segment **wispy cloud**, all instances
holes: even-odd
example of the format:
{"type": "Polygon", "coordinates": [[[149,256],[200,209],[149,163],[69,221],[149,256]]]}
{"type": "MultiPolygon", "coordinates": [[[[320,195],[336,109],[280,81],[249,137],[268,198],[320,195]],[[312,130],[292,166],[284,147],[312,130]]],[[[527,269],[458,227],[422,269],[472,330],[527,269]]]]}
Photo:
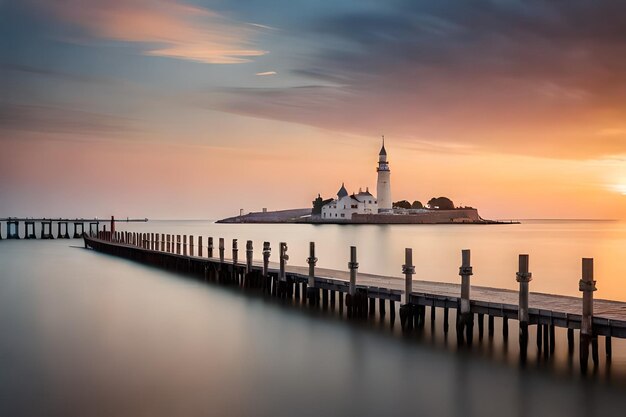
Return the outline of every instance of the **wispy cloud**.
{"type": "Polygon", "coordinates": [[[260,27],[234,21],[222,15],[207,9],[189,5],[177,0],[70,0],[58,1],[28,0],[41,11],[50,12],[53,17],[65,23],[82,29],[89,35],[99,38],[136,43],[141,45],[144,54],[216,64],[232,64],[248,62],[251,58],[263,55],[268,52],[254,47],[253,38],[260,27]]]}
{"type": "MultiPolygon", "coordinates": [[[[57,106],[29,105],[10,104],[0,102],[0,132],[14,133],[21,132],[44,132],[48,134],[54,134],[58,133],[80,135],[105,135],[109,136],[126,135],[136,130],[131,119],[57,106]]],[[[0,134],[0,140],[5,136],[0,134]]]]}
{"type": "Polygon", "coordinates": [[[268,71],[264,72],[258,72],[254,75],[261,76],[270,76],[277,75],[277,72],[275,71],[268,71]]]}

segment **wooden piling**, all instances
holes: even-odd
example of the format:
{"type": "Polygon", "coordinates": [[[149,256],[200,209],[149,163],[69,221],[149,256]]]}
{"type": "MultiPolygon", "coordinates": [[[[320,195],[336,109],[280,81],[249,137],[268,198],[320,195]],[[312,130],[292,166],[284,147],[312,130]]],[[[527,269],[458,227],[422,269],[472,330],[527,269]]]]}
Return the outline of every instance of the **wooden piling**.
{"type": "Polygon", "coordinates": [[[550,355],[550,337],[547,324],[543,324],[543,357],[547,359],[550,355]]]}
{"type": "Polygon", "coordinates": [[[161,251],[165,251],[165,234],[161,234],[161,251]]]}
{"type": "Polygon", "coordinates": [[[309,305],[314,306],[318,306],[320,297],[319,290],[315,284],[315,269],[318,259],[315,255],[315,242],[310,242],[309,247],[309,256],[307,260],[309,267],[307,294],[309,305]]]}
{"type": "Polygon", "coordinates": [[[509,328],[508,321],[508,317],[504,316],[503,317],[503,339],[506,344],[508,342],[509,328]]]}
{"type": "MultiPolygon", "coordinates": [[[[574,350],[574,329],[568,328],[567,331],[568,348],[568,352],[571,356],[573,354],[574,350]]],[[[539,341],[538,344],[539,345],[540,345],[539,341]]]]}
{"type": "Polygon", "coordinates": [[[411,304],[412,284],[412,277],[415,273],[415,269],[412,258],[412,248],[405,248],[405,262],[402,266],[402,271],[405,276],[405,289],[403,297],[403,303],[400,307],[400,315],[401,327],[403,331],[409,331],[413,329],[414,317],[414,310],[411,304]]]}
{"type": "Polygon", "coordinates": [[[350,246],[350,260],[348,266],[350,273],[349,295],[354,296],[356,293],[356,283],[358,267],[359,267],[357,260],[357,250],[356,246],[350,246]]]}
{"type": "Polygon", "coordinates": [[[529,271],[529,254],[521,254],[519,257],[518,271],[516,275],[516,279],[519,284],[519,305],[518,309],[519,331],[519,339],[520,353],[522,360],[525,360],[527,356],[528,336],[529,310],[528,312],[529,287],[529,283],[532,279],[532,275],[529,271]]]}
{"type": "Polygon", "coordinates": [[[198,237],[198,256],[201,257],[203,256],[203,239],[201,235],[199,236],[198,237]]]}
{"type": "Polygon", "coordinates": [[[213,243],[213,237],[208,237],[207,253],[207,257],[212,259],[213,255],[214,248],[213,243]]]}
{"type": "Polygon", "coordinates": [[[195,252],[194,251],[194,237],[195,236],[191,235],[189,237],[189,256],[191,256],[193,257],[195,252]]]}
{"type": "Polygon", "coordinates": [[[471,336],[473,333],[473,314],[471,314],[470,303],[470,278],[473,273],[470,260],[471,254],[470,249],[464,249],[462,252],[462,264],[459,270],[459,274],[461,277],[461,293],[460,304],[458,308],[459,313],[457,321],[457,336],[459,345],[463,343],[463,335],[464,331],[470,338],[466,341],[471,345],[471,336]]]}
{"type": "Polygon", "coordinates": [[[246,245],[246,272],[248,273],[252,272],[253,262],[253,241],[251,240],[247,240],[246,245]]]}
{"type": "Polygon", "coordinates": [[[180,254],[181,252],[181,237],[180,235],[176,235],[176,254],[180,254]]]}
{"type": "Polygon", "coordinates": [[[243,282],[244,287],[250,287],[254,286],[252,280],[253,282],[253,269],[252,271],[253,263],[253,240],[246,240],[246,271],[244,279],[244,284],[243,282]]]}
{"type": "Polygon", "coordinates": [[[187,242],[187,235],[183,235],[183,255],[186,256],[187,256],[188,245],[187,242]]]}
{"type": "Polygon", "coordinates": [[[263,288],[264,292],[270,292],[270,280],[268,272],[269,266],[269,262],[271,251],[270,242],[264,242],[263,245],[262,256],[263,254],[263,268],[262,272],[263,278],[263,288]]]}
{"type": "MultiPolygon", "coordinates": [[[[588,364],[589,350],[590,343],[593,343],[594,336],[593,331],[593,292],[596,291],[596,282],[593,275],[593,258],[582,258],[582,277],[579,283],[579,290],[583,293],[582,300],[582,311],[580,335],[580,364],[582,373],[586,373],[588,364]]],[[[597,345],[597,336],[595,339],[597,345]]]]}
{"type": "Polygon", "coordinates": [[[352,317],[356,313],[357,309],[358,301],[356,295],[356,283],[358,267],[357,256],[357,250],[356,246],[350,246],[350,261],[348,262],[348,266],[350,273],[349,293],[346,296],[346,304],[348,315],[348,317],[352,317]]]}
{"type": "Polygon", "coordinates": [[[225,253],[224,238],[219,238],[218,247],[220,264],[222,264],[224,263],[225,253]]]}
{"type": "Polygon", "coordinates": [[[286,242],[279,242],[279,266],[278,289],[278,293],[277,295],[281,298],[286,298],[287,294],[287,285],[286,268],[286,264],[289,258],[287,254],[288,247],[286,242]]]}

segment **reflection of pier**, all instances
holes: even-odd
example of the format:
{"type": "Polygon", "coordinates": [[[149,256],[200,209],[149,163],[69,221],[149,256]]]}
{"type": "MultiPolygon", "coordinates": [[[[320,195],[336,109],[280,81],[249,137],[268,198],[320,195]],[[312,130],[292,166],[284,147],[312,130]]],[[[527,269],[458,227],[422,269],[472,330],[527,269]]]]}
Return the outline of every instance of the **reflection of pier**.
{"type": "Polygon", "coordinates": [[[599,363],[598,337],[603,335],[607,365],[612,359],[612,338],[626,338],[626,302],[592,299],[596,281],[593,275],[593,259],[583,258],[581,276],[572,278],[572,285],[577,285],[582,294],[582,298],[528,292],[533,277],[529,269],[529,255],[520,255],[518,269],[514,277],[519,284],[519,291],[472,286],[470,282],[473,272],[469,250],[463,250],[459,272],[461,284],[413,280],[416,268],[413,262],[411,248],[406,249],[405,262],[401,269],[405,279],[359,273],[356,247],[350,247],[347,271],[318,268],[314,242],[310,242],[308,266],[288,266],[287,243],[280,243],[278,261],[270,263],[271,248],[269,242],[264,242],[261,261],[253,261],[253,241],[246,241],[245,256],[240,256],[237,239],[232,240],[232,255],[227,259],[224,239],[220,238],[217,249],[211,236],[204,246],[202,237],[153,233],[136,233],[112,230],[85,237],[85,246],[95,250],[195,276],[206,281],[258,292],[268,296],[334,311],[337,307],[340,315],[358,319],[373,319],[377,312],[381,322],[388,313],[392,327],[398,314],[404,334],[421,334],[428,320],[426,312],[428,307],[432,330],[436,315],[443,313],[443,332],[447,335],[450,328],[455,329],[458,346],[472,346],[476,335],[480,345],[484,338],[493,341],[496,320],[500,323],[505,347],[509,337],[509,320],[519,322],[520,361],[526,364],[530,334],[536,332],[537,355],[547,361],[555,355],[555,327],[567,330],[567,349],[570,359],[574,356],[575,330],[579,335],[580,370],[586,373],[590,354],[595,368],[599,363]]]}
{"type": "MultiPolygon", "coordinates": [[[[81,238],[85,231],[85,224],[88,224],[88,233],[94,234],[101,230],[100,223],[106,224],[112,222],[147,222],[149,219],[115,219],[107,220],[95,218],[90,219],[78,218],[16,218],[11,217],[7,218],[0,218],[0,224],[6,222],[6,239],[21,239],[20,230],[20,226],[23,222],[24,239],[37,239],[36,226],[40,224],[40,239],[60,239],[81,238]],[[54,223],[56,223],[57,232],[55,237],[53,233],[54,223]],[[73,224],[73,233],[70,233],[70,224],[73,224]]],[[[0,226],[0,239],[3,239],[2,230],[0,226]]]]}

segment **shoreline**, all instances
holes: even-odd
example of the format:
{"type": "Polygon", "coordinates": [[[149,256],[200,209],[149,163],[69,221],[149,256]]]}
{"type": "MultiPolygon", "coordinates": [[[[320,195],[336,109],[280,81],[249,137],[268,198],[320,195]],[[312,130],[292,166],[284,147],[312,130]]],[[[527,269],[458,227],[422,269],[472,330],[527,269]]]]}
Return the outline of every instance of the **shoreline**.
{"type": "Polygon", "coordinates": [[[217,224],[307,224],[322,225],[326,224],[355,225],[431,225],[435,224],[458,225],[483,225],[506,224],[521,224],[519,220],[500,221],[483,219],[475,208],[461,208],[452,210],[429,210],[417,213],[371,214],[354,214],[352,219],[342,219],[338,218],[324,219],[316,215],[311,214],[312,209],[293,209],[273,211],[252,212],[247,214],[216,220],[217,224]]]}

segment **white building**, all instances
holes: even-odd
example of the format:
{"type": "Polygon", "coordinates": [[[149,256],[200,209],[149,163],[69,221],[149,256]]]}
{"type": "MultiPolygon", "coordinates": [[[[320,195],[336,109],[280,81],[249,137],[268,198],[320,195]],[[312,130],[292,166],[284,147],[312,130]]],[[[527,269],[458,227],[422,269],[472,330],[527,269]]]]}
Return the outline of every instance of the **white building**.
{"type": "Polygon", "coordinates": [[[390,186],[390,171],[383,139],[383,144],[379,154],[379,160],[377,169],[378,175],[377,189],[378,199],[371,194],[367,187],[365,192],[360,189],[357,194],[349,194],[346,189],[343,183],[337,194],[337,198],[330,201],[322,207],[320,216],[322,220],[351,220],[353,214],[375,214],[392,210],[392,206],[390,186]]]}
{"type": "Polygon", "coordinates": [[[337,194],[337,199],[334,199],[322,207],[321,218],[329,220],[350,220],[355,213],[364,214],[372,214],[378,212],[378,205],[375,197],[366,188],[366,191],[359,190],[359,193],[349,195],[343,183],[337,194]]]}

